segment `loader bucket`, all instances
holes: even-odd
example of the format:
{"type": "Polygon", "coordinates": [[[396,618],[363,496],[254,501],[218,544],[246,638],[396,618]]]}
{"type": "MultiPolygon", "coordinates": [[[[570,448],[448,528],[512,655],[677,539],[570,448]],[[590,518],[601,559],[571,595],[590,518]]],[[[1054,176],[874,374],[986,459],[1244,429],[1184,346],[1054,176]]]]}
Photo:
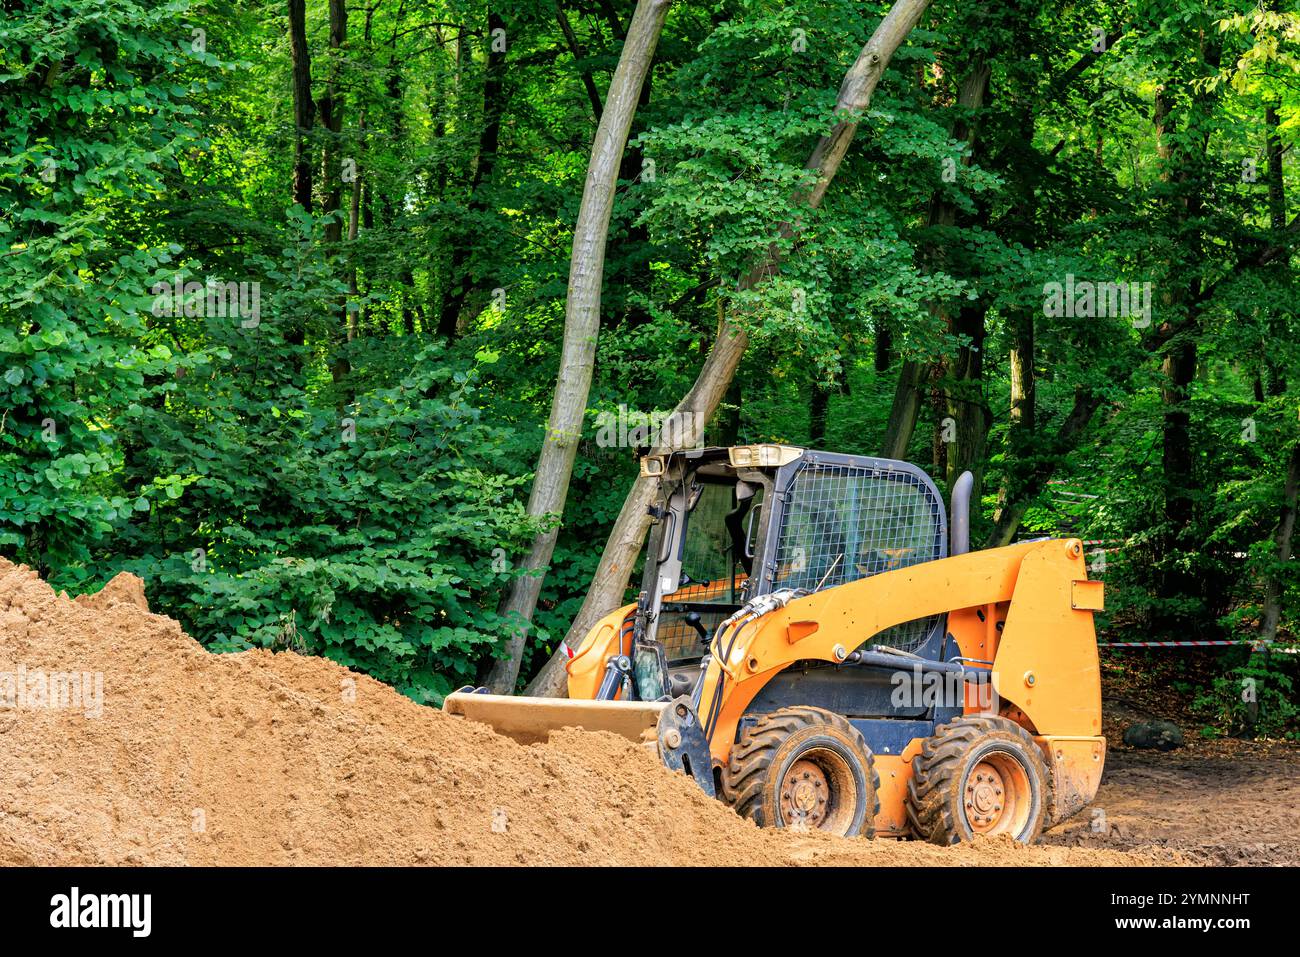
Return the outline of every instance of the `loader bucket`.
{"type": "Polygon", "coordinates": [[[610,701],[513,696],[459,691],[445,697],[443,711],[489,725],[497,732],[526,744],[545,741],[551,731],[566,727],[609,731],[637,742],[650,740],[666,703],[610,701]]]}
{"type": "Polygon", "coordinates": [[[698,719],[686,698],[659,702],[610,701],[497,695],[481,692],[458,691],[446,696],[443,706],[445,712],[489,725],[496,732],[525,744],[544,742],[551,731],[568,727],[591,731],[608,731],[638,743],[655,743],[657,754],[667,767],[688,774],[710,797],[715,796],[709,749],[698,719]]]}

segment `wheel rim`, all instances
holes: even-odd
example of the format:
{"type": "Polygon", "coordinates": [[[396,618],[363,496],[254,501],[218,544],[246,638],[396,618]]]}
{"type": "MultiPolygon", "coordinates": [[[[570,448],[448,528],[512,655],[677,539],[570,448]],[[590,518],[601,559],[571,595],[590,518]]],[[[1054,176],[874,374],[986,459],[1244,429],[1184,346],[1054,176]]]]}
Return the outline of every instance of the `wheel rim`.
{"type": "Polygon", "coordinates": [[[847,833],[853,819],[858,796],[852,769],[845,757],[830,749],[818,748],[805,751],[788,768],[782,778],[777,791],[783,827],[800,829],[817,829],[839,834],[847,833]]]}
{"type": "Polygon", "coordinates": [[[1006,752],[996,751],[984,755],[968,772],[963,793],[963,805],[968,826],[975,835],[992,835],[1009,834],[1019,837],[1031,817],[1033,796],[1028,772],[1014,756],[1006,752]]]}

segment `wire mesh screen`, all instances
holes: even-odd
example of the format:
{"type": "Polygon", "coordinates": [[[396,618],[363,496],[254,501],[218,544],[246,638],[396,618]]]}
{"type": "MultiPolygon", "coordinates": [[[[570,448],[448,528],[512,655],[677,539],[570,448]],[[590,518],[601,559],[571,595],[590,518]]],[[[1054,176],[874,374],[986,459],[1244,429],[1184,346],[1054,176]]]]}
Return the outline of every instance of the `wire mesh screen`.
{"type": "MultiPolygon", "coordinates": [[[[824,588],[943,557],[941,506],[927,485],[912,473],[845,466],[808,464],[798,471],[789,490],[778,541],[775,588],[824,588]]],[[[910,652],[923,642],[940,618],[934,616],[898,625],[875,636],[874,642],[910,652]]]]}

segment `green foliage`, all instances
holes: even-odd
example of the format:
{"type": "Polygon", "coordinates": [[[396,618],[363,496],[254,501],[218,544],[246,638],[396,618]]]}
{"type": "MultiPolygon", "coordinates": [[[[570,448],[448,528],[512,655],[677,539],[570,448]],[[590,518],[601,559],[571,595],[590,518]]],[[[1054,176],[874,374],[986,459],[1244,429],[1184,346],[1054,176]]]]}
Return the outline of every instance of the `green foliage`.
{"type": "Polygon", "coordinates": [[[1300,737],[1293,729],[1300,710],[1296,705],[1295,668],[1266,653],[1257,653],[1241,664],[1212,679],[1208,688],[1200,689],[1192,701],[1193,709],[1207,718],[1211,723],[1203,732],[1207,737],[1228,734],[1265,738],[1300,737]]]}
{"type": "Polygon", "coordinates": [[[135,509],[148,509],[148,499],[122,487],[112,478],[123,462],[111,428],[115,418],[134,403],[150,400],[155,383],[176,369],[173,349],[148,325],[146,289],[176,252],[176,245],[153,240],[115,222],[128,211],[154,203],[162,188],[160,171],[194,140],[187,100],[197,88],[182,76],[193,55],[182,48],[184,3],[157,5],[120,0],[92,5],[56,0],[32,1],[7,14],[0,24],[0,138],[6,152],[0,166],[0,338],[0,544],[34,558],[43,571],[87,562],[96,546],[135,509]]]}
{"type": "Polygon", "coordinates": [[[437,344],[411,356],[411,368],[391,385],[361,394],[343,411],[320,406],[301,390],[271,387],[272,377],[255,363],[270,343],[245,335],[221,361],[253,364],[249,378],[223,382],[206,363],[197,363],[181,381],[165,410],[141,410],[126,423],[127,432],[140,447],[140,474],[167,475],[154,507],[134,523],[124,543],[122,566],[143,575],[160,604],[182,610],[184,624],[218,651],[268,646],[321,654],[393,684],[418,700],[435,700],[459,684],[474,683],[477,662],[492,651],[501,629],[490,598],[510,575],[511,559],[534,527],[524,516],[518,493],[527,476],[511,476],[503,454],[506,434],[484,423],[478,406],[481,369],[448,358],[437,344]],[[239,393],[213,396],[214,386],[239,393]]]}
{"type": "Polygon", "coordinates": [[[391,683],[417,700],[435,702],[455,685],[471,682],[500,639],[494,604],[520,546],[536,531],[521,507],[528,476],[511,453],[509,431],[483,420],[482,379],[493,353],[450,354],[436,341],[398,350],[359,345],[352,352],[365,366],[343,389],[324,373],[334,338],[329,323],[347,289],[322,241],[322,222],[297,209],[243,241],[241,254],[208,253],[214,224],[183,217],[168,231],[138,213],[171,209],[185,160],[213,148],[191,99],[213,96],[216,81],[187,78],[187,70],[219,70],[223,64],[193,44],[188,5],[29,3],[0,26],[3,69],[0,126],[12,150],[0,166],[3,308],[0,449],[0,544],[62,587],[85,590],[126,568],[145,577],[152,600],[215,650],[269,647],[323,654],[391,683]],[[249,286],[256,312],[213,314],[208,284],[233,281],[249,286]],[[172,303],[171,289],[197,283],[172,303]]]}

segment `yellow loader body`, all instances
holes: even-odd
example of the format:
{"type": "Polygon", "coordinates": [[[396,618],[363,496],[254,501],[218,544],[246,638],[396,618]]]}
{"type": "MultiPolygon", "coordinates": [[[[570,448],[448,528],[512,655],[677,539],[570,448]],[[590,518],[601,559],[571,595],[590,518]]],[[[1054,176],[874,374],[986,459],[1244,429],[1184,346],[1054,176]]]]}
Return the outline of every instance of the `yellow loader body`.
{"type": "MultiPolygon", "coordinates": [[[[902,565],[895,550],[861,548],[885,570],[812,589],[761,589],[714,627],[704,655],[684,665],[672,661],[662,700],[630,700],[648,680],[628,662],[647,663],[646,619],[713,608],[699,600],[728,583],[717,580],[674,588],[668,579],[657,604],[643,599],[609,613],[591,629],[568,663],[568,700],[532,699],[461,693],[448,696],[446,708],[525,740],[539,740],[552,728],[570,726],[613,731],[634,740],[656,740],[667,765],[689,772],[709,793],[718,793],[761,823],[785,827],[807,822],[848,833],[923,837],[943,843],[993,832],[1029,839],[1087,805],[1096,793],[1104,766],[1099,668],[1093,616],[1103,608],[1102,584],[1089,579],[1080,540],[1040,540],[902,565]],[[884,692],[944,681],[959,697],[940,706],[881,706],[884,692]],[[939,621],[927,643],[910,652],[883,643],[916,621],[939,621]]],[[[752,561],[752,575],[736,576],[731,586],[748,590],[765,573],[773,586],[798,574],[773,562],[765,571],[752,561]]],[[[660,556],[678,547],[675,537],[652,546],[660,556]]],[[[823,528],[826,511],[809,511],[823,528]]],[[[780,515],[782,535],[793,520],[780,515]]],[[[707,634],[696,613],[695,631],[707,634]]]]}

